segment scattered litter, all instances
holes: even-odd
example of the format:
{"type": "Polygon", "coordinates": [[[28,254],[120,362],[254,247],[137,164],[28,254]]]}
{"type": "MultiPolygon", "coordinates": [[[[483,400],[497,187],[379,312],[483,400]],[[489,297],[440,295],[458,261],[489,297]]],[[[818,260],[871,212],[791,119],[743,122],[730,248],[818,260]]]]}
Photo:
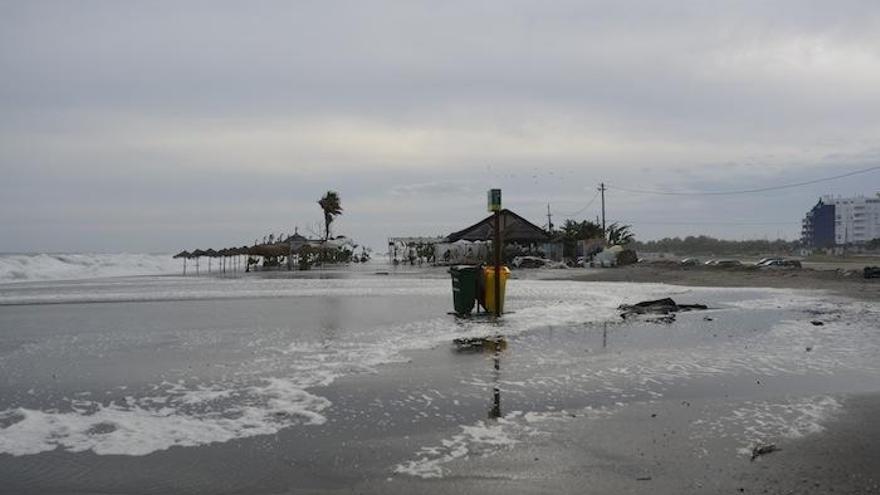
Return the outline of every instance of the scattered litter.
{"type": "Polygon", "coordinates": [[[811,323],[812,325],[817,326],[822,326],[825,324],[821,321],[817,320],[812,320],[811,323]]]}
{"type": "Polygon", "coordinates": [[[811,352],[813,349],[813,347],[811,346],[807,346],[805,349],[806,352],[811,352]]]}
{"type": "Polygon", "coordinates": [[[638,481],[648,481],[652,480],[652,477],[650,476],[642,476],[644,477],[639,477],[635,479],[638,481]]]}

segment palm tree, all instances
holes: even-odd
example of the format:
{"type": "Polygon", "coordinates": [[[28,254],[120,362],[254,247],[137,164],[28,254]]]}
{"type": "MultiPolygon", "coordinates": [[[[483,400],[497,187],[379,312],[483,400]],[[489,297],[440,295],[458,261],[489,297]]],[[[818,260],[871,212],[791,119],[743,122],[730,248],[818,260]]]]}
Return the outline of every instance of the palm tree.
{"type": "Polygon", "coordinates": [[[615,223],[610,224],[607,228],[607,240],[610,245],[626,245],[632,242],[635,238],[630,225],[615,223]]]}
{"type": "Polygon", "coordinates": [[[577,251],[577,246],[578,242],[590,239],[602,237],[602,233],[601,226],[588,220],[580,222],[570,219],[566,219],[559,232],[559,237],[563,242],[563,256],[573,258],[577,251]]]}
{"type": "Polygon", "coordinates": [[[329,240],[330,234],[330,225],[336,216],[341,215],[343,211],[340,198],[337,192],[331,190],[326,193],[318,202],[324,214],[325,232],[324,241],[329,240]]]}

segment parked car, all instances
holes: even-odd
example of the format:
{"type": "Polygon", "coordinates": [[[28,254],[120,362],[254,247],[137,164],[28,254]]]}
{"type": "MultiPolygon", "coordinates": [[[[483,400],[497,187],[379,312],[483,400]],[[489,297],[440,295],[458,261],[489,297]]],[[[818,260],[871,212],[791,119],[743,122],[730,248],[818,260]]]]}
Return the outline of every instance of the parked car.
{"type": "Polygon", "coordinates": [[[772,267],[795,268],[800,268],[803,266],[799,260],[779,259],[772,259],[761,264],[758,266],[765,267],[772,267]]]}
{"type": "Polygon", "coordinates": [[[546,265],[548,261],[542,258],[533,256],[517,256],[512,260],[511,265],[515,268],[538,268],[542,267],[546,265]]]}
{"type": "Polygon", "coordinates": [[[755,264],[758,266],[765,266],[769,263],[771,263],[777,261],[782,261],[783,259],[784,258],[776,257],[765,257],[760,260],[755,264]]]}
{"type": "Polygon", "coordinates": [[[685,258],[680,261],[680,265],[685,266],[690,266],[701,265],[701,261],[697,258],[690,257],[686,258],[685,258]]]}
{"type": "Polygon", "coordinates": [[[718,260],[714,260],[713,266],[722,267],[733,267],[742,266],[742,264],[739,260],[733,259],[720,259],[718,260]]]}
{"type": "Polygon", "coordinates": [[[569,268],[563,263],[550,260],[534,256],[517,256],[511,261],[511,265],[515,268],[569,268]]]}

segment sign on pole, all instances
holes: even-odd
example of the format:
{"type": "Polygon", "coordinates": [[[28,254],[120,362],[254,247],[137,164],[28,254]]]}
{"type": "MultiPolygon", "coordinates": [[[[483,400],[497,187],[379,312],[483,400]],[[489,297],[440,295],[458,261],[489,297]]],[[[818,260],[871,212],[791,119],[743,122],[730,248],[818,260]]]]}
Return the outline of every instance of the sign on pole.
{"type": "Polygon", "coordinates": [[[488,192],[488,211],[493,212],[501,211],[501,189],[490,189],[488,192]]]}

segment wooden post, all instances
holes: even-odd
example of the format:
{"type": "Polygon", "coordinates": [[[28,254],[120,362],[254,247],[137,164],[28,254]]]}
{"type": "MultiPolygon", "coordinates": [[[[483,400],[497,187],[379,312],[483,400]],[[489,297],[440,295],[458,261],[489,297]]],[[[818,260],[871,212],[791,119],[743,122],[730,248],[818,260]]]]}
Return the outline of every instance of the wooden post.
{"type": "Polygon", "coordinates": [[[607,243],[606,223],[605,216],[605,194],[606,188],[603,181],[600,185],[599,191],[601,192],[601,202],[602,224],[603,240],[607,243]]]}
{"type": "Polygon", "coordinates": [[[487,194],[488,198],[488,210],[494,213],[493,223],[494,225],[493,239],[494,257],[494,291],[495,303],[494,314],[495,318],[499,318],[502,312],[501,289],[501,276],[502,248],[503,242],[501,236],[501,189],[490,189],[487,194]]]}
{"type": "Polygon", "coordinates": [[[501,259],[502,253],[501,228],[500,224],[501,220],[501,211],[495,211],[494,216],[494,237],[494,281],[495,317],[499,318],[502,312],[501,305],[501,259]]]}

